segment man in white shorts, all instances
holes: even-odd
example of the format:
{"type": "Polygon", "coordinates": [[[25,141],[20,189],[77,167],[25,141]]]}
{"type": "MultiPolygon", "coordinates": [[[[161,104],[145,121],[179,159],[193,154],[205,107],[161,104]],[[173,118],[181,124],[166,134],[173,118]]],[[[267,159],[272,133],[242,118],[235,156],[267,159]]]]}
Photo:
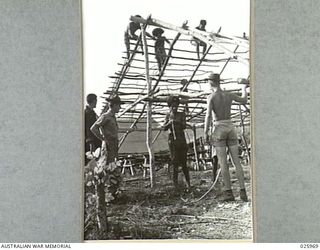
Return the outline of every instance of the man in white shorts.
{"type": "Polygon", "coordinates": [[[224,194],[223,201],[234,201],[235,199],[231,187],[230,175],[227,163],[227,156],[226,147],[228,147],[233,163],[236,168],[236,172],[240,187],[240,198],[244,201],[248,201],[244,181],[244,176],[242,167],[240,163],[238,152],[238,140],[236,131],[231,119],[231,106],[233,101],[243,104],[247,103],[247,98],[246,85],[243,85],[242,93],[241,97],[233,93],[223,91],[220,86],[220,75],[218,74],[211,73],[208,80],[213,92],[207,99],[207,111],[205,121],[205,125],[204,134],[206,142],[209,142],[209,128],[212,118],[214,127],[212,134],[212,142],[215,147],[222,174],[224,186],[224,194]]]}

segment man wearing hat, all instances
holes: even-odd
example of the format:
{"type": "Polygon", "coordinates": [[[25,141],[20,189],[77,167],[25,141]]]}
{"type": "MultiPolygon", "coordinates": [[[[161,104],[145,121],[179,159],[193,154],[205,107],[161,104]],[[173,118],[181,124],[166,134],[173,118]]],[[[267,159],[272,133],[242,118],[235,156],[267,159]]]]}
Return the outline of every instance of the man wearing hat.
{"type": "Polygon", "coordinates": [[[161,35],[165,32],[164,31],[162,28],[155,28],[154,30],[153,28],[152,35],[154,36],[155,42],[155,56],[157,61],[159,72],[159,74],[161,70],[163,65],[164,65],[167,55],[165,49],[165,43],[166,41],[169,45],[170,43],[166,37],[161,35]]]}
{"type": "Polygon", "coordinates": [[[170,112],[166,115],[165,120],[163,127],[165,131],[169,130],[169,136],[168,140],[171,160],[173,167],[173,181],[175,188],[178,188],[178,174],[179,166],[181,166],[187,183],[187,190],[191,189],[190,188],[190,182],[189,171],[187,165],[187,145],[185,137],[184,130],[186,127],[186,118],[184,112],[178,112],[178,107],[180,102],[179,97],[175,96],[169,96],[167,103],[170,108],[170,112]]]}
{"type": "Polygon", "coordinates": [[[213,119],[213,123],[212,142],[215,147],[222,174],[224,186],[224,194],[223,201],[234,201],[235,199],[231,188],[230,175],[227,163],[227,158],[226,147],[228,147],[233,163],[236,168],[236,172],[240,187],[240,198],[244,201],[248,201],[244,181],[244,176],[242,167],[240,163],[238,152],[238,139],[236,131],[232,121],[231,120],[231,106],[234,101],[243,104],[245,104],[247,100],[247,94],[246,89],[247,85],[243,85],[241,97],[233,93],[223,91],[220,86],[220,75],[218,74],[210,73],[208,80],[213,92],[207,99],[207,109],[205,123],[204,135],[207,143],[209,140],[209,127],[213,119]]]}
{"type": "Polygon", "coordinates": [[[120,98],[117,94],[107,99],[109,106],[108,111],[102,114],[93,125],[91,128],[92,133],[103,142],[106,148],[107,154],[107,164],[113,162],[117,156],[118,152],[118,127],[116,119],[115,114],[119,112],[122,103],[120,98]]]}
{"type": "Polygon", "coordinates": [[[115,95],[107,99],[109,107],[108,111],[102,114],[92,126],[91,130],[94,135],[102,141],[102,146],[101,155],[98,162],[98,165],[102,165],[103,171],[101,174],[101,179],[104,179],[98,185],[97,189],[98,193],[98,213],[99,219],[103,229],[106,229],[107,222],[106,215],[106,193],[113,195],[117,192],[120,184],[120,172],[114,163],[116,158],[118,154],[118,127],[116,119],[115,114],[119,112],[120,106],[122,103],[119,96],[115,95]]]}

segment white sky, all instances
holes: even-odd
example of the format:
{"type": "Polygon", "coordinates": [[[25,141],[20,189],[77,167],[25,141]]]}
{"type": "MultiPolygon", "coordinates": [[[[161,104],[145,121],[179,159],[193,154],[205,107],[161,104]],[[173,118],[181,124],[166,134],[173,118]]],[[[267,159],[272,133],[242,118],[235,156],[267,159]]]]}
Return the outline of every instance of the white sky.
{"type": "MultiPolygon", "coordinates": [[[[124,32],[129,22],[130,16],[138,14],[145,18],[151,14],[153,18],[158,19],[179,26],[187,19],[189,27],[196,27],[201,19],[207,20],[206,30],[216,32],[221,25],[223,34],[241,36],[243,32],[249,33],[249,26],[250,0],[196,0],[192,1],[188,0],[114,0],[83,0],[83,26],[84,48],[84,97],[89,93],[95,93],[98,97],[102,95],[110,85],[110,80],[107,76],[114,75],[115,71],[119,69],[117,63],[122,61],[122,52],[125,51],[124,38],[124,32]]],[[[102,98],[98,98],[97,110],[101,110],[102,104],[102,98]]]]}

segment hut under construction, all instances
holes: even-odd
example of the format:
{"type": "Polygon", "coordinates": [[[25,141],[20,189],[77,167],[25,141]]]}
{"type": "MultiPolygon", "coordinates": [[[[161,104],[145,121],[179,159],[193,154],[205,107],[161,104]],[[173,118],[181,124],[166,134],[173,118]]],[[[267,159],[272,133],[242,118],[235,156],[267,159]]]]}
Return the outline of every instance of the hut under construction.
{"type": "MultiPolygon", "coordinates": [[[[207,81],[207,77],[210,72],[219,73],[221,77],[221,85],[224,90],[240,93],[240,88],[238,84],[239,77],[249,79],[249,41],[245,34],[238,36],[228,36],[221,33],[213,33],[191,28],[185,22],[181,27],[149,17],[145,19],[132,16],[130,20],[141,24],[141,33],[138,40],[130,40],[130,57],[126,58],[126,52],[118,64],[120,69],[111,77],[112,84],[104,94],[104,98],[117,93],[125,103],[117,116],[118,124],[121,129],[127,129],[127,132],[120,134],[120,154],[143,154],[148,161],[150,172],[151,187],[153,186],[155,175],[155,153],[164,152],[168,149],[166,133],[162,131],[160,125],[169,109],[166,102],[169,95],[179,95],[182,101],[181,108],[186,110],[187,122],[193,125],[193,129],[187,130],[187,139],[193,150],[195,162],[197,164],[199,153],[199,142],[203,134],[203,127],[206,110],[206,99],[210,91],[207,81]],[[166,48],[167,57],[160,72],[155,58],[154,40],[145,35],[148,31],[160,26],[170,43],[166,48]],[[206,51],[198,58],[195,45],[198,40],[207,44],[206,51]]],[[[237,127],[249,156],[248,150],[250,129],[250,94],[249,92],[247,105],[233,104],[232,109],[232,120],[237,127]]]]}

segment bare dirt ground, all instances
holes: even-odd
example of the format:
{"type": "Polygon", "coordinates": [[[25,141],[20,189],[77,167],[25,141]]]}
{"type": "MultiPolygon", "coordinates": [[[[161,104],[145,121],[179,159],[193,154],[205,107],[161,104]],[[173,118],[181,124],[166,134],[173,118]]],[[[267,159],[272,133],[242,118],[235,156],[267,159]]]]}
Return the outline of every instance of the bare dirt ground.
{"type": "Polygon", "coordinates": [[[142,178],[142,171],[138,169],[132,177],[129,173],[125,173],[123,191],[115,201],[108,206],[107,210],[109,227],[108,232],[103,232],[99,231],[92,215],[90,223],[85,223],[85,240],[107,239],[111,240],[142,239],[194,239],[199,240],[203,239],[210,240],[252,240],[252,234],[251,180],[250,173],[250,165],[244,166],[245,180],[249,202],[244,202],[240,200],[239,193],[239,185],[235,175],[235,170],[230,164],[230,170],[233,189],[236,201],[230,202],[220,202],[221,196],[222,181],[220,176],[216,185],[201,201],[193,202],[201,197],[212,185],[212,170],[190,171],[192,189],[188,192],[185,191],[184,184],[184,177],[182,173],[179,174],[179,182],[182,188],[178,191],[174,190],[170,176],[167,170],[163,168],[156,172],[156,186],[151,190],[149,178],[142,178]]]}

